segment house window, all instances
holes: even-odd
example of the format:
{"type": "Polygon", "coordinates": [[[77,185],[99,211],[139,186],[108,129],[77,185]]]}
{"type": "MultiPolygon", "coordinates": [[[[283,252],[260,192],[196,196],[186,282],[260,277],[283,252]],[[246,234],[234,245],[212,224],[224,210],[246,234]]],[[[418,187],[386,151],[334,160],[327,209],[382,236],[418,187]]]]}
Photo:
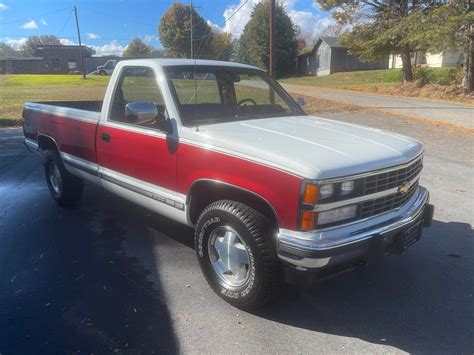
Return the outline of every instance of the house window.
{"type": "Polygon", "coordinates": [[[69,70],[73,70],[77,69],[77,62],[72,60],[69,60],[68,63],[68,68],[69,70]]]}
{"type": "Polygon", "coordinates": [[[53,71],[59,71],[61,70],[60,59],[58,58],[53,58],[52,61],[53,71]]]}

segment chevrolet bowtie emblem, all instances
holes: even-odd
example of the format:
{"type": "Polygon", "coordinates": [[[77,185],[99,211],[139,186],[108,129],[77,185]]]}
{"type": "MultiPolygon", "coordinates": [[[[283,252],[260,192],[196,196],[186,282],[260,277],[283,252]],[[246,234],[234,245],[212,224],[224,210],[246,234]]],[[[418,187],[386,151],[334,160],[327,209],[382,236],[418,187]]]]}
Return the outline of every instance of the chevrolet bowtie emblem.
{"type": "Polygon", "coordinates": [[[398,192],[402,193],[400,194],[405,194],[409,191],[411,186],[409,182],[407,182],[403,183],[398,189],[398,192]]]}

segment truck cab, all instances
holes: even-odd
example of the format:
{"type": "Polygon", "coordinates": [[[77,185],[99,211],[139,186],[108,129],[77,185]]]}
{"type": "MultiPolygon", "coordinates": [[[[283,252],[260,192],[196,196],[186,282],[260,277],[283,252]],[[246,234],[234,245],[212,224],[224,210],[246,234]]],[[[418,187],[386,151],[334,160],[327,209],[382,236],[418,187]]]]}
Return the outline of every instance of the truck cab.
{"type": "Polygon", "coordinates": [[[117,60],[109,60],[105,62],[104,65],[100,66],[97,67],[96,72],[99,75],[104,75],[102,76],[108,75],[112,75],[114,69],[117,64],[117,60]]]}

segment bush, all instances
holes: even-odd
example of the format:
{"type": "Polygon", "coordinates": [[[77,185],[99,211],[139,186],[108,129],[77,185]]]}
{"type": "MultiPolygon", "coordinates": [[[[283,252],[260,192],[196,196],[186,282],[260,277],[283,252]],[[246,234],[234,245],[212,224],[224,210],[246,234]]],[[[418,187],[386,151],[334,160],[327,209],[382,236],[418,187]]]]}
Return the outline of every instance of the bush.
{"type": "Polygon", "coordinates": [[[424,84],[429,84],[450,85],[455,84],[457,79],[457,75],[458,69],[454,67],[448,68],[414,68],[414,79],[419,80],[424,84]]]}

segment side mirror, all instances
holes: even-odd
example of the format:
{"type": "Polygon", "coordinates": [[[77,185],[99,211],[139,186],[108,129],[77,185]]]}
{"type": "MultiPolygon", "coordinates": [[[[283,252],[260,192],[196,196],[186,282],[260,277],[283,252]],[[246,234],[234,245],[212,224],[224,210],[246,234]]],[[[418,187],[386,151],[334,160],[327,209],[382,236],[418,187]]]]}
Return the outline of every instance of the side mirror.
{"type": "Polygon", "coordinates": [[[128,103],[125,107],[125,116],[128,123],[140,125],[145,124],[153,124],[157,118],[158,114],[158,110],[156,104],[152,102],[144,101],[136,101],[128,103]]]}
{"type": "Polygon", "coordinates": [[[296,100],[297,104],[301,107],[303,107],[305,105],[305,101],[303,97],[298,97],[296,100]]]}

